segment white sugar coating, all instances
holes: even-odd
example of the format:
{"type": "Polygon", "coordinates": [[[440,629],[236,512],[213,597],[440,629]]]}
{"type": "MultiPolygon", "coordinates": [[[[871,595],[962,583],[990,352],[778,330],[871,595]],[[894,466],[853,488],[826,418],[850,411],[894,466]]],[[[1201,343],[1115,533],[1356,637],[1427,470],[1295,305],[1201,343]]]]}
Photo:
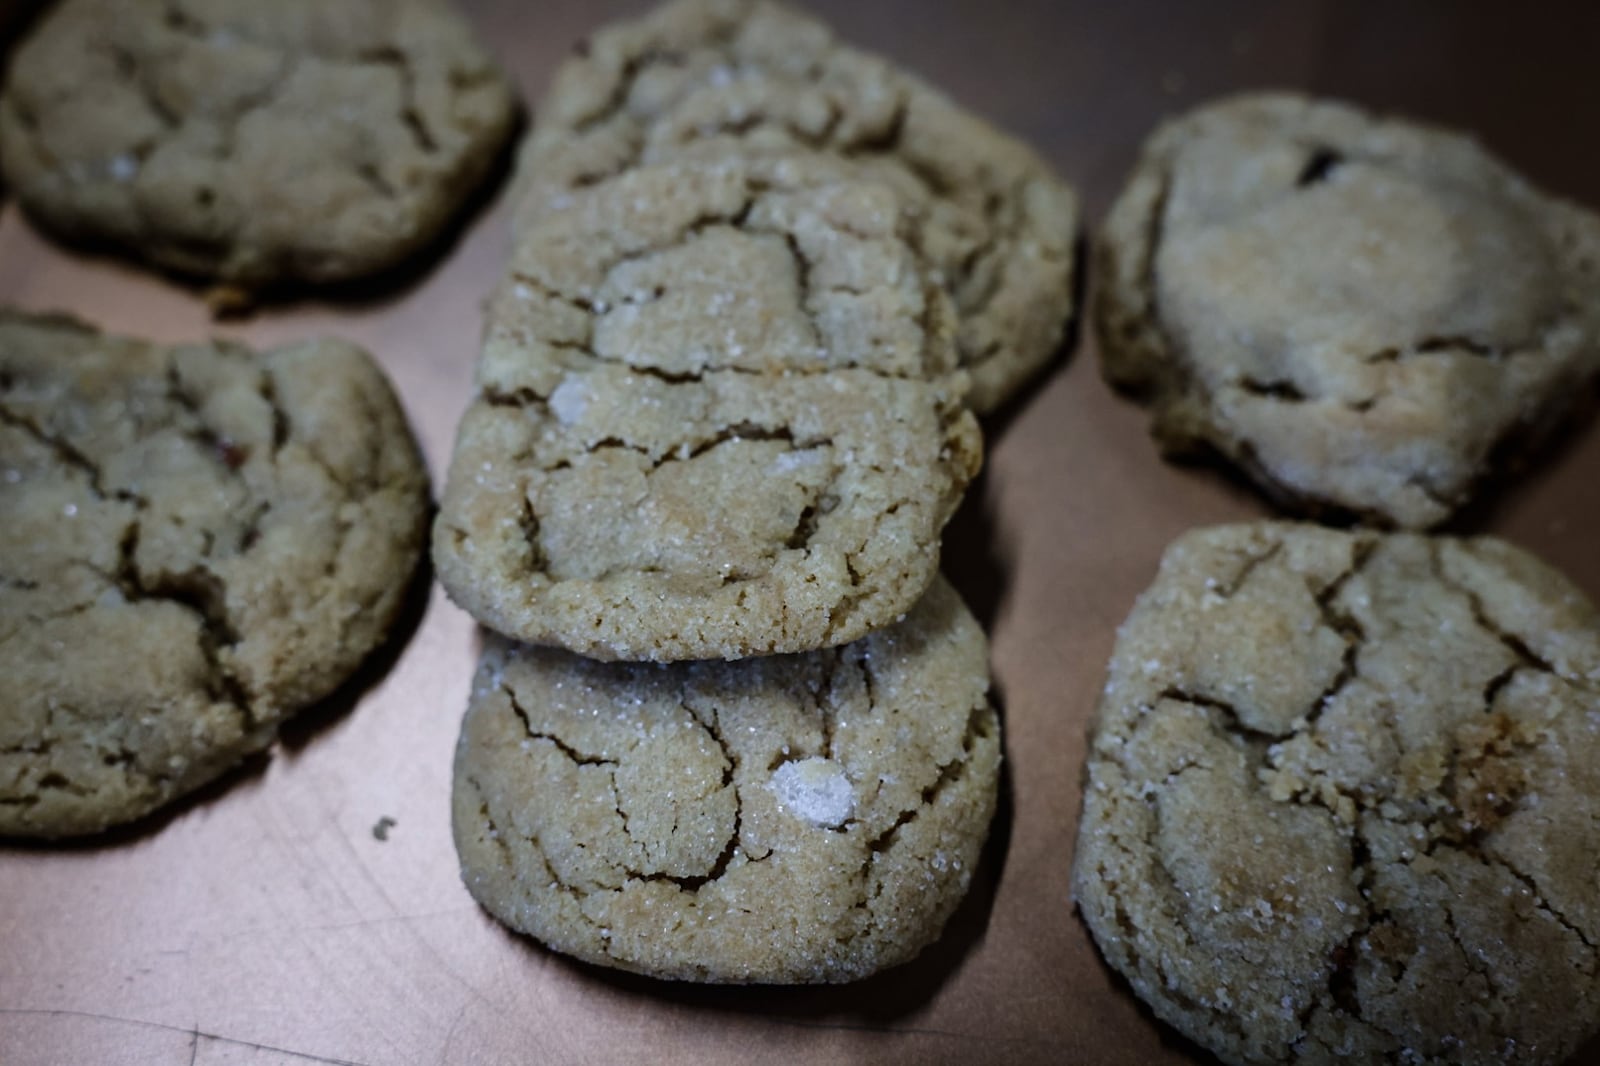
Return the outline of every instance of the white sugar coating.
{"type": "Polygon", "coordinates": [[[790,451],[782,453],[775,458],[769,466],[772,473],[786,473],[804,467],[815,465],[823,460],[823,453],[817,449],[807,449],[802,451],[790,451]]]}
{"type": "Polygon", "coordinates": [[[806,759],[784,763],[773,774],[769,786],[785,809],[794,815],[820,826],[839,827],[853,815],[855,805],[854,790],[842,766],[826,758],[812,757],[806,759]]]}
{"type": "Polygon", "coordinates": [[[550,396],[549,406],[563,424],[570,424],[579,421],[587,408],[589,400],[589,390],[582,378],[569,378],[561,383],[550,396]]]}

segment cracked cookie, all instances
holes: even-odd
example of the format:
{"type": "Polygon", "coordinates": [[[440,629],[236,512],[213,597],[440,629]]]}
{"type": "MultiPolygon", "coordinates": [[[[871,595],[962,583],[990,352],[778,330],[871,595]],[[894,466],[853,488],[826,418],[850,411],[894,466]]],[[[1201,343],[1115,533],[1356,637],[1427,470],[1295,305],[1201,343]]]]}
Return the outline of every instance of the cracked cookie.
{"type": "Polygon", "coordinates": [[[998,719],[987,699],[986,640],[954,590],[940,578],[903,622],[847,646],[802,655],[666,665],[605,663],[489,637],[457,749],[453,794],[454,832],[465,882],[476,899],[499,920],[579,959],[664,978],[725,983],[847,982],[908,960],[937,936],[967,888],[994,810],[1001,750],[998,719]]]}
{"type": "Polygon", "coordinates": [[[525,230],[489,310],[476,397],[462,420],[433,543],[438,575],[453,599],[498,633],[599,658],[672,661],[806,651],[853,640],[907,612],[937,573],[940,531],[982,460],[977,424],[960,402],[965,374],[953,370],[952,318],[947,295],[918,267],[911,218],[887,186],[834,180],[833,169],[794,159],[731,160],[638,168],[575,196],[568,210],[543,216],[525,230]]]}
{"type": "Polygon", "coordinates": [[[1073,308],[1073,247],[1077,226],[1076,195],[1027,147],[952,103],[935,89],[883,60],[841,44],[824,24],[780,5],[748,0],[679,0],[642,18],[601,29],[558,72],[522,153],[515,201],[522,226],[571,191],[636,166],[679,158],[780,152],[828,156],[891,186],[926,215],[924,253],[938,270],[960,313],[958,354],[974,380],[969,402],[980,412],[995,408],[1058,349],[1073,308]]]}
{"type": "Polygon", "coordinates": [[[1420,529],[1441,522],[1465,502],[1498,460],[1533,443],[1579,396],[1600,367],[1600,225],[1593,214],[1541,194],[1466,137],[1284,93],[1231,98],[1169,123],[1154,134],[1105,225],[1096,313],[1107,378],[1150,397],[1156,436],[1168,450],[1218,452],[1247,471],[1277,501],[1296,510],[1352,514],[1380,524],[1420,529]]]}
{"type": "Polygon", "coordinates": [[[285,281],[325,283],[370,275],[398,265],[436,238],[488,171],[515,123],[515,102],[508,84],[475,41],[466,23],[441,0],[274,0],[61,0],[17,49],[0,103],[0,168],[25,207],[49,228],[66,236],[117,245],[160,266],[247,290],[285,281]]]}
{"type": "Polygon", "coordinates": [[[331,693],[388,634],[424,545],[427,477],[398,402],[368,355],[339,341],[312,342],[256,355],[230,343],[169,347],[104,336],[68,319],[0,314],[0,600],[0,835],[48,837],[90,833],[139,817],[216,777],[247,755],[267,747],[285,717],[331,693]]]}
{"type": "Polygon", "coordinates": [[[1334,531],[1305,525],[1263,523],[1195,531],[1176,542],[1120,632],[1094,728],[1073,878],[1074,898],[1107,960],[1160,1017],[1228,1062],[1560,1063],[1600,1026],[1600,613],[1561,576],[1503,541],[1334,531]]]}

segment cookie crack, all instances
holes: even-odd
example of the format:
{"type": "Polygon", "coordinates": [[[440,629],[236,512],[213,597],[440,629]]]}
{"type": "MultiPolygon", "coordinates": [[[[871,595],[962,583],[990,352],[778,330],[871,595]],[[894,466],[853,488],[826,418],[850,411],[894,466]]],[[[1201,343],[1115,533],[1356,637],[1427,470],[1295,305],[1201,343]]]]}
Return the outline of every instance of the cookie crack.
{"type": "MultiPolygon", "coordinates": [[[[1492,967],[1468,950],[1464,942],[1452,907],[1448,905],[1438,907],[1438,913],[1442,916],[1449,938],[1459,953],[1466,968],[1483,979],[1492,994],[1486,1008],[1499,1019],[1504,1013],[1498,1006],[1504,1001],[1500,984],[1496,981],[1492,967]]],[[[1449,889],[1448,883],[1444,883],[1445,889],[1449,889]]]]}
{"type": "Polygon", "coordinates": [[[890,825],[867,842],[863,870],[868,869],[876,856],[891,849],[901,829],[916,820],[920,815],[934,806],[945,791],[963,781],[971,765],[978,739],[990,736],[985,727],[988,707],[981,704],[970,708],[964,734],[961,753],[949,761],[938,766],[935,779],[921,790],[919,804],[901,811],[890,825]]]}
{"type": "MultiPolygon", "coordinates": [[[[711,361],[693,370],[673,371],[604,354],[594,348],[592,336],[594,319],[610,306],[604,302],[558,290],[526,272],[512,271],[509,277],[514,285],[521,285],[549,299],[575,308],[589,316],[589,340],[537,338],[535,343],[555,350],[575,352],[588,358],[598,365],[618,367],[629,372],[654,377],[670,384],[691,384],[703,382],[709,375],[730,373],[762,377],[789,376],[820,376],[844,370],[853,370],[885,380],[923,380],[923,375],[913,372],[897,372],[859,362],[789,366],[777,374],[768,369],[711,361]]],[[[811,283],[808,263],[803,269],[797,265],[802,306],[813,343],[820,348],[820,332],[809,304],[818,292],[838,292],[859,295],[871,295],[845,286],[817,289],[811,283]]],[[[535,396],[542,402],[548,399],[528,389],[504,390],[485,389],[481,394],[494,403],[510,406],[529,403],[535,396]]],[[[791,234],[779,230],[749,229],[745,231],[783,238],[799,265],[806,262],[791,234]]],[[[933,301],[926,301],[920,319],[922,335],[926,338],[934,336],[929,318],[933,301]]],[[[652,251],[644,251],[630,258],[641,258],[652,251]]]]}
{"type": "MultiPolygon", "coordinates": [[[[680,65],[690,56],[681,50],[657,47],[649,47],[627,57],[616,75],[616,81],[606,99],[592,112],[575,122],[575,133],[586,133],[607,122],[626,110],[633,88],[640,77],[652,67],[668,63],[680,65]]],[[[743,21],[739,19],[724,21],[719,19],[713,25],[700,47],[717,56],[727,65],[736,65],[735,44],[743,21]]],[[[589,54],[580,46],[580,55],[589,54]]],[[[643,116],[639,120],[643,122],[651,116],[643,116]]],[[[632,161],[637,162],[637,154],[632,161]]]]}
{"type": "Polygon", "coordinates": [[[538,730],[533,726],[526,710],[521,704],[513,691],[507,688],[506,693],[512,710],[521,721],[528,736],[531,740],[548,742],[572,762],[578,765],[595,765],[613,767],[619,766],[618,760],[605,758],[601,756],[580,752],[556,735],[538,730]]]}
{"type": "MultiPolygon", "coordinates": [[[[968,319],[983,314],[1001,292],[1009,288],[1010,271],[1018,261],[1016,253],[1028,231],[1023,209],[1029,177],[1015,178],[1003,195],[992,190],[985,193],[982,208],[985,238],[958,264],[950,290],[957,299],[963,318],[963,327],[969,325],[968,319]],[[974,277],[981,281],[977,288],[970,285],[974,277]]],[[[1047,261],[1062,258],[1042,243],[1037,246],[1040,256],[1047,261]]],[[[963,351],[967,364],[978,361],[971,351],[963,351]]],[[[930,188],[930,195],[942,197],[948,194],[930,188]]]]}
{"type": "MultiPolygon", "coordinates": [[[[1159,950],[1151,956],[1145,956],[1156,972],[1163,995],[1171,999],[1181,1010],[1204,1017],[1228,1031],[1237,1042],[1248,1043],[1248,1034],[1242,1022],[1229,1010],[1220,1010],[1195,998],[1180,981],[1170,976],[1162,954],[1159,950]]],[[[1163,889],[1176,926],[1191,943],[1198,940],[1191,926],[1185,909],[1177,904],[1184,894],[1160,849],[1152,849],[1152,868],[1159,873],[1163,889]]],[[[1183,773],[1196,768],[1198,764],[1192,764],[1169,776],[1169,780],[1174,780],[1183,773]]],[[[1159,822],[1160,812],[1158,807],[1155,813],[1159,822]]]]}
{"type": "Polygon", "coordinates": [[[1589,951],[1596,963],[1600,965],[1600,944],[1553,903],[1548,895],[1540,887],[1536,878],[1524,872],[1503,856],[1477,851],[1472,856],[1487,866],[1500,869],[1521,883],[1529,892],[1536,907],[1581,941],[1589,951]]]}
{"type": "Polygon", "coordinates": [[[362,53],[358,58],[358,62],[386,66],[395,71],[401,86],[401,105],[400,118],[418,151],[426,156],[438,152],[438,141],[417,107],[416,74],[410,57],[400,48],[391,45],[362,53]]]}
{"type": "MultiPolygon", "coordinates": [[[[863,289],[840,283],[822,288],[814,283],[815,262],[806,255],[794,232],[783,227],[754,225],[749,219],[759,198],[770,189],[768,183],[754,178],[747,180],[745,200],[732,211],[708,211],[688,221],[669,236],[615,257],[605,265],[609,274],[626,265],[689,244],[713,228],[729,228],[745,234],[769,237],[782,241],[793,263],[797,292],[797,305],[804,315],[812,344],[820,350],[823,335],[816,306],[819,295],[831,292],[868,298],[880,289],[863,289]]],[[[612,306],[606,301],[584,295],[564,292],[525,271],[511,270],[511,281],[581,311],[587,316],[588,336],[585,342],[540,340],[551,347],[580,351],[601,362],[643,372],[648,369],[599,352],[594,347],[594,321],[612,306]]],[[[824,374],[844,369],[856,369],[889,380],[924,380],[927,374],[916,371],[895,372],[854,359],[843,364],[805,365],[786,367],[783,374],[824,374]]],[[[925,350],[936,335],[933,318],[938,301],[927,297],[939,288],[925,281],[923,306],[916,319],[925,350]]],[[[705,374],[726,369],[769,376],[773,372],[711,363],[695,372],[685,372],[683,380],[697,381],[705,374]]],[[[848,225],[838,224],[839,229],[849,232],[848,225]]]]}
{"type": "Polygon", "coordinates": [[[1351,566],[1332,581],[1313,597],[1323,625],[1340,636],[1346,642],[1339,671],[1319,695],[1305,716],[1303,730],[1313,726],[1323,713],[1346,687],[1358,678],[1360,653],[1367,640],[1365,629],[1353,615],[1336,607],[1337,598],[1349,582],[1362,573],[1377,550],[1378,542],[1374,540],[1360,540],[1353,549],[1351,566]]]}
{"type": "Polygon", "coordinates": [[[1247,580],[1261,567],[1277,558],[1283,550],[1285,544],[1281,540],[1273,542],[1273,546],[1263,553],[1250,555],[1230,580],[1216,587],[1215,592],[1218,597],[1225,600],[1233,598],[1241,589],[1247,580]]]}
{"type": "MultiPolygon", "coordinates": [[[[231,706],[240,717],[245,733],[255,733],[265,724],[255,708],[248,688],[229,663],[228,654],[242,639],[226,610],[226,588],[212,571],[198,567],[180,574],[164,573],[150,581],[125,563],[123,589],[131,602],[161,601],[182,608],[194,615],[200,623],[199,648],[207,664],[208,695],[213,699],[231,706]]],[[[131,553],[124,556],[131,561],[131,553]]]]}
{"type": "Polygon", "coordinates": [[[1239,737],[1255,748],[1287,739],[1295,735],[1299,731],[1295,727],[1279,734],[1246,724],[1233,704],[1224,700],[1185,690],[1179,687],[1173,686],[1162,690],[1159,698],[1184,703],[1204,709],[1220,712],[1220,722],[1212,715],[1213,724],[1219,725],[1224,732],[1239,737]]]}
{"type": "MultiPolygon", "coordinates": [[[[581,903],[587,894],[566,882],[553,867],[541,842],[536,836],[518,833],[549,878],[547,886],[562,892],[579,904],[578,917],[593,927],[594,923],[582,909],[581,903]]],[[[486,827],[485,838],[493,842],[502,855],[504,870],[514,871],[517,865],[515,857],[485,798],[489,794],[479,780],[469,775],[466,780],[480,799],[480,817],[486,827]]],[[[522,879],[513,879],[520,885],[522,879]]]]}
{"type": "Polygon", "coordinates": [[[1295,188],[1304,188],[1327,181],[1334,170],[1343,164],[1347,158],[1341,151],[1325,145],[1318,145],[1314,149],[1295,181],[1295,188]]]}
{"type": "Polygon", "coordinates": [[[181,119],[162,98],[146,72],[146,66],[139,57],[119,42],[114,40],[107,43],[107,49],[120,78],[135,90],[147,110],[169,134],[181,126],[181,119]]]}
{"type": "MultiPolygon", "coordinates": [[[[776,116],[765,110],[753,108],[736,115],[729,114],[711,123],[699,123],[681,128],[675,141],[679,147],[720,138],[741,139],[765,127],[777,126],[805,148],[817,152],[826,151],[844,115],[837,101],[830,97],[823,101],[828,110],[828,116],[818,130],[808,129],[790,115],[776,116]]],[[[627,167],[636,166],[644,159],[645,153],[642,144],[627,167]]]]}
{"type": "Polygon", "coordinates": [[[735,782],[740,763],[737,753],[728,743],[722,732],[718,714],[714,708],[709,721],[703,720],[686,701],[680,701],[680,706],[720,748],[725,763],[721,785],[723,789],[732,788],[735,806],[733,827],[722,851],[705,874],[686,876],[628,870],[629,876],[642,881],[665,882],[676,885],[680,890],[694,894],[707,885],[721,880],[740,853],[742,830],[742,796],[735,782]]]}
{"type": "Polygon", "coordinates": [[[50,433],[33,420],[0,404],[0,423],[15,429],[28,436],[53,453],[58,462],[83,474],[93,495],[99,500],[125,502],[141,509],[147,504],[142,497],[126,489],[106,490],[102,468],[90,455],[78,448],[66,437],[50,433]]]}
{"type": "MultiPolygon", "coordinates": [[[[625,61],[607,98],[592,112],[574,122],[574,133],[584,135],[609,122],[624,111],[635,84],[640,75],[649,68],[667,62],[680,62],[685,58],[682,52],[663,49],[651,49],[630,57],[625,61]]],[[[593,175],[592,180],[602,180],[606,174],[593,175]]],[[[637,162],[640,153],[636,149],[632,161],[637,162]]]]}
{"type": "Polygon", "coordinates": [[[1256,398],[1296,404],[1305,402],[1309,397],[1290,379],[1262,379],[1247,375],[1236,380],[1235,384],[1240,390],[1256,398]]]}
{"type": "Polygon", "coordinates": [[[816,321],[817,313],[812,281],[813,263],[804,253],[796,236],[789,231],[779,234],[790,254],[794,268],[799,304],[804,311],[812,342],[816,345],[821,346],[821,334],[816,321]]]}
{"type": "Polygon", "coordinates": [[[1450,577],[1444,564],[1441,546],[1436,540],[1428,539],[1427,547],[1432,573],[1438,582],[1467,600],[1475,623],[1482,630],[1503,645],[1521,663],[1528,668],[1557,678],[1563,681],[1583,687],[1581,679],[1569,677],[1534,652],[1523,638],[1499,626],[1489,614],[1481,596],[1469,586],[1450,577]]]}
{"type": "Polygon", "coordinates": [[[182,429],[183,433],[200,446],[202,452],[227,469],[231,475],[239,470],[249,458],[251,450],[249,445],[236,442],[217,432],[206,420],[199,403],[184,387],[179,367],[175,361],[169,364],[167,374],[167,401],[192,417],[194,425],[182,429]]]}

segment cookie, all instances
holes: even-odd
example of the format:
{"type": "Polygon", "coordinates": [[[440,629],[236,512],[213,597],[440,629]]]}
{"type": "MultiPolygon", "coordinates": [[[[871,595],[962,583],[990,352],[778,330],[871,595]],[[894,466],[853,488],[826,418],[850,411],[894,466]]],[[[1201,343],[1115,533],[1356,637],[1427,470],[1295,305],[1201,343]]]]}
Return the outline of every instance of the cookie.
{"type": "Polygon", "coordinates": [[[839,649],[729,663],[609,664],[489,637],[457,750],[453,802],[455,838],[468,890],[498,920],[582,960],[665,978],[727,983],[804,983],[849,981],[908,960],[935,938],[965,893],[995,807],[1001,749],[998,719],[987,700],[986,639],[954,591],[940,579],[903,622],[839,649]]]}
{"type": "Polygon", "coordinates": [[[1077,226],[1076,196],[1030,149],[957,106],[918,78],[839,42],[825,25],[781,5],[747,0],[678,0],[642,18],[599,30],[559,71],[540,109],[538,125],[522,152],[516,201],[522,225],[574,189],[639,165],[686,157],[797,151],[839,159],[894,188],[926,215],[927,253],[961,314],[959,353],[974,382],[970,402],[981,413],[997,406],[1058,350],[1074,306],[1073,249],[1077,226]]]}
{"type": "Polygon", "coordinates": [[[105,336],[70,320],[0,314],[0,691],[0,835],[48,837],[90,833],[139,817],[198,787],[270,743],[284,718],[330,694],[389,633],[423,547],[428,482],[415,444],[383,374],[365,353],[337,341],[312,342],[256,355],[228,342],[172,348],[105,336]]]}
{"type": "Polygon", "coordinates": [[[1169,547],[1157,578],[1121,629],[1094,728],[1073,878],[1075,899],[1104,956],[1159,1016],[1230,1063],[1332,1062],[1560,1062],[1600,1027],[1600,614],[1565,579],[1522,551],[1492,538],[1461,540],[1267,523],[1195,531],[1169,547]]]}
{"type": "Polygon", "coordinates": [[[528,227],[489,309],[476,397],[463,418],[433,541],[437,573],[454,600],[498,633],[603,659],[671,661],[805,651],[849,642],[909,611],[937,572],[940,532],[980,462],[982,439],[960,400],[964,375],[954,370],[950,305],[912,251],[911,219],[887,186],[840,181],[800,160],[729,160],[639,168],[577,195],[567,210],[543,216],[528,227]]]}
{"type": "Polygon", "coordinates": [[[1152,136],[1104,228],[1097,316],[1107,378],[1151,398],[1156,438],[1170,451],[1213,451],[1238,464],[1281,504],[1299,511],[1351,514],[1378,524],[1420,529],[1441,522],[1467,501],[1496,460],[1530,443],[1562,414],[1600,367],[1600,227],[1595,215],[1540,194],[1466,137],[1290,94],[1233,97],[1168,123],[1152,136]]]}
{"type": "Polygon", "coordinates": [[[328,283],[369,275],[397,266],[434,240],[488,172],[514,125],[512,92],[458,15],[440,0],[276,0],[61,0],[18,47],[0,103],[0,169],[24,206],[48,228],[71,238],[110,243],[168,269],[252,290],[276,282],[328,283]]]}

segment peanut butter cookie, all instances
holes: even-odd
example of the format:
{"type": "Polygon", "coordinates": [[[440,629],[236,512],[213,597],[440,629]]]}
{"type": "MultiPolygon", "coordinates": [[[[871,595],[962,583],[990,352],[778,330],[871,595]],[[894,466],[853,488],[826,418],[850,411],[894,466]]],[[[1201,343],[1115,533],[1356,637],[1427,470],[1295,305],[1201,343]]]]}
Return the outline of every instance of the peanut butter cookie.
{"type": "Polygon", "coordinates": [[[840,649],[730,663],[609,664],[489,638],[455,758],[454,827],[465,883],[491,915],[557,950],[596,963],[671,979],[736,983],[846,982],[907,960],[936,937],[968,887],[995,806],[1000,750],[999,722],[987,699],[986,641],[954,591],[940,579],[905,621],[840,649]]]}
{"type": "Polygon", "coordinates": [[[1097,314],[1107,377],[1150,396],[1156,437],[1171,451],[1212,450],[1236,462],[1279,502],[1298,510],[1348,512],[1380,524],[1414,528],[1437,524],[1466,502],[1495,459],[1538,436],[1566,411],[1600,366],[1600,219],[1541,194],[1466,137],[1292,95],[1252,95],[1208,106],[1163,126],[1151,139],[1105,226],[1097,314]]]}
{"type": "Polygon", "coordinates": [[[565,211],[543,215],[526,229],[489,311],[477,396],[463,418],[434,540],[437,573],[452,597],[492,629],[523,641],[559,645],[595,658],[670,661],[804,651],[849,642],[909,611],[937,572],[940,531],[980,463],[981,438],[961,399],[966,375],[954,369],[951,305],[912,251],[914,221],[888,186],[835,179],[835,169],[796,159],[729,159],[640,168],[582,192],[565,211]]]}
{"type": "Polygon", "coordinates": [[[889,184],[926,216],[924,252],[954,300],[960,316],[958,355],[974,381],[969,401],[981,413],[997,406],[1058,349],[1073,308],[1073,247],[1077,226],[1077,197],[1030,149],[962,109],[918,78],[838,41],[824,24],[781,5],[753,0],[679,0],[638,19],[599,30],[559,71],[541,107],[538,125],[523,149],[517,201],[523,223],[572,190],[638,165],[679,158],[779,152],[825,155],[889,184]]]}
{"type": "Polygon", "coordinates": [[[1333,531],[1310,526],[1265,523],[1192,532],[1173,545],[1120,633],[1094,729],[1073,879],[1075,900],[1107,960],[1159,1016],[1230,1063],[1344,1062],[1560,1063],[1600,1026],[1600,613],[1560,576],[1503,541],[1333,531]]]}
{"type": "Polygon", "coordinates": [[[249,290],[282,281],[325,283],[369,275],[397,265],[434,239],[487,173],[514,125],[515,105],[508,83],[477,44],[465,22],[441,0],[61,0],[17,48],[0,103],[0,168],[26,209],[51,229],[73,238],[107,242],[164,267],[249,290]]]}
{"type": "Polygon", "coordinates": [[[332,341],[295,345],[257,356],[228,342],[172,348],[105,336],[69,320],[0,314],[0,719],[0,835],[55,836],[89,833],[139,817],[218,776],[245,756],[268,746],[284,718],[331,693],[388,634],[422,550],[427,510],[427,479],[404,417],[382,373],[363,351],[332,341]]]}

